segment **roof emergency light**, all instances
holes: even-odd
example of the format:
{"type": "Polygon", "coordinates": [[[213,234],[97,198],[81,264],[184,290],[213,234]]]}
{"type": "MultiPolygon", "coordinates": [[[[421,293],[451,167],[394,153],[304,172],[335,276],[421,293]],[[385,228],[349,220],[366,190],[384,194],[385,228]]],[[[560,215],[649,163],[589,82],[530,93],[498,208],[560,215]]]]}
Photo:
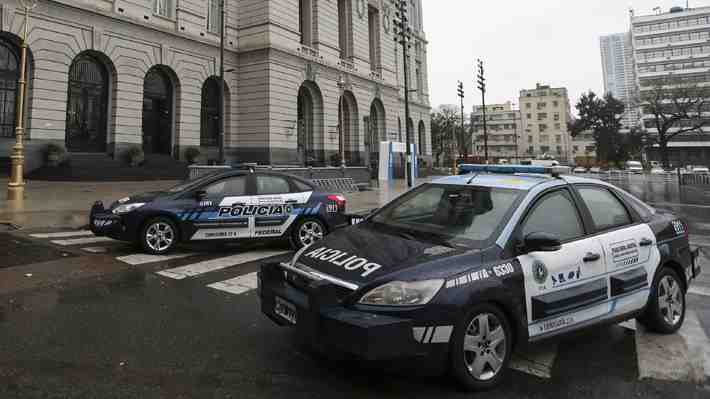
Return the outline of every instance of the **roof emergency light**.
{"type": "Polygon", "coordinates": [[[564,166],[550,166],[552,167],[529,165],[495,165],[473,164],[463,164],[458,167],[461,175],[476,173],[512,174],[546,174],[555,177],[565,174],[569,174],[571,170],[570,167],[564,166]]]}

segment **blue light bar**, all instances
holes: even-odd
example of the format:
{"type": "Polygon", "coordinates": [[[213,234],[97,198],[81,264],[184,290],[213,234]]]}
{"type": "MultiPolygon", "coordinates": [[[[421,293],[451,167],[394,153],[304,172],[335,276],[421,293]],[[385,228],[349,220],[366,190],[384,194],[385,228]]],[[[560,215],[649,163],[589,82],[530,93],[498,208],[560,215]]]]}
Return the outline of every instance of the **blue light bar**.
{"type": "Polygon", "coordinates": [[[472,164],[463,164],[459,166],[459,174],[462,175],[476,173],[485,173],[508,174],[524,173],[527,174],[545,174],[550,173],[550,168],[546,168],[545,166],[523,165],[494,165],[472,164]]]}

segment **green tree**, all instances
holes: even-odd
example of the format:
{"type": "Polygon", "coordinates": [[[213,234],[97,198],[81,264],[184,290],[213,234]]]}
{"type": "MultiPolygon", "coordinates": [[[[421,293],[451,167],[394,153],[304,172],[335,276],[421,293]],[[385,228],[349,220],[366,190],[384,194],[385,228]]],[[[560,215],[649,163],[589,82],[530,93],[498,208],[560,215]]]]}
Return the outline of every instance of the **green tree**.
{"type": "Polygon", "coordinates": [[[569,128],[571,135],[575,137],[585,131],[592,131],[596,147],[597,160],[609,163],[622,163],[628,160],[629,152],[625,145],[625,139],[620,132],[622,125],[621,121],[626,106],[610,94],[600,97],[590,90],[589,92],[581,96],[576,106],[579,117],[571,122],[569,128]]]}

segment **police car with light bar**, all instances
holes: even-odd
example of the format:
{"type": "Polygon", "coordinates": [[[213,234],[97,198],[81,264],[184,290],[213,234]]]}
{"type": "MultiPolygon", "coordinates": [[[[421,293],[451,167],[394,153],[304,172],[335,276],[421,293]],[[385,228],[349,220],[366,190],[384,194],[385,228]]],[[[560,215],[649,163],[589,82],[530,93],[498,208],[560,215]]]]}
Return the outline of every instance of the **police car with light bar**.
{"type": "Polygon", "coordinates": [[[602,323],[612,323],[635,318],[652,330],[671,334],[682,326],[686,310],[685,295],[692,280],[699,275],[698,251],[690,248],[686,223],[672,214],[651,208],[630,194],[603,181],[568,175],[568,167],[461,165],[463,175],[444,178],[411,190],[365,218],[360,224],[343,229],[299,251],[290,262],[263,264],[258,277],[262,312],[280,326],[291,326],[306,343],[325,354],[339,354],[390,365],[400,363],[435,372],[450,371],[466,390],[484,390],[495,386],[503,380],[513,351],[519,346],[602,323]]]}
{"type": "Polygon", "coordinates": [[[116,201],[106,209],[100,201],[93,206],[90,215],[90,227],[94,234],[139,244],[145,252],[152,254],[164,254],[170,252],[180,242],[207,241],[223,241],[277,238],[288,237],[296,249],[315,243],[336,228],[349,225],[350,216],[346,215],[346,199],[340,194],[322,192],[309,181],[288,174],[260,171],[236,169],[199,178],[174,187],[166,191],[135,195],[116,201]]]}

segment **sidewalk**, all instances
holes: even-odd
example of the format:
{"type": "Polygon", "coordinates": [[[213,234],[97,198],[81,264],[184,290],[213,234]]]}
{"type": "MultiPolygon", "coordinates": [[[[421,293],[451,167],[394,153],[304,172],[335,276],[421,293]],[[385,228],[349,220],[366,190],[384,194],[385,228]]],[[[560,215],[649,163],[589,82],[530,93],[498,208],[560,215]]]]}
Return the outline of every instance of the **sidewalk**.
{"type": "MultiPolygon", "coordinates": [[[[100,200],[107,204],[130,195],[150,191],[159,191],[172,187],[180,182],[174,181],[127,182],[60,182],[28,181],[25,190],[25,201],[18,203],[5,200],[5,193],[0,193],[0,222],[17,224],[24,229],[66,228],[71,229],[88,225],[88,213],[94,202],[100,200]]],[[[404,181],[396,181],[389,185],[371,190],[346,195],[348,212],[366,211],[380,206],[405,191],[406,185],[404,181]]],[[[7,178],[2,178],[0,184],[4,191],[7,186],[7,178]]]]}

